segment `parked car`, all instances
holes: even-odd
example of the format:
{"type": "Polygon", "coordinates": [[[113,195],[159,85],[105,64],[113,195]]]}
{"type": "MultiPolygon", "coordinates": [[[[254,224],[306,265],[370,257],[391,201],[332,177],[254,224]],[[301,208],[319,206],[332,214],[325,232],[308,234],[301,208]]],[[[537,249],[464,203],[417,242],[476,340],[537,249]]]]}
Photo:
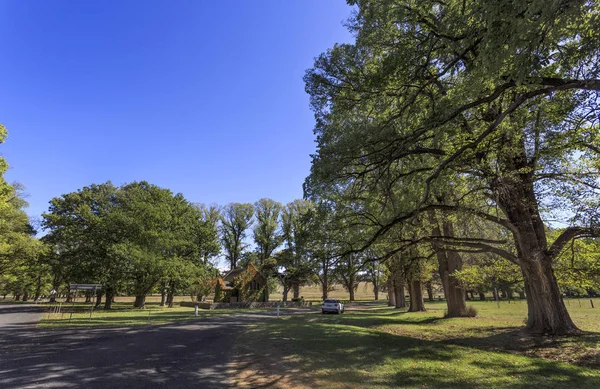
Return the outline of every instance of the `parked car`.
{"type": "Polygon", "coordinates": [[[322,309],[322,314],[324,314],[328,312],[333,312],[339,314],[344,312],[344,306],[339,299],[327,299],[323,302],[322,309]]]}

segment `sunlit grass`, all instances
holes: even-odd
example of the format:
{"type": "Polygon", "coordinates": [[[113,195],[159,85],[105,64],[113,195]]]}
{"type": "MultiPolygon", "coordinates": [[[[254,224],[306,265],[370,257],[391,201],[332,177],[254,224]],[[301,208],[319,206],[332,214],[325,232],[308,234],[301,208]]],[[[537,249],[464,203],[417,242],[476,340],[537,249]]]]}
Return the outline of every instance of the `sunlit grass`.
{"type": "MultiPolygon", "coordinates": [[[[349,388],[583,388],[600,387],[600,349],[600,334],[589,334],[574,338],[532,338],[522,331],[527,312],[526,302],[500,302],[500,307],[494,302],[470,302],[479,312],[478,318],[463,318],[443,319],[445,304],[441,302],[427,304],[428,312],[409,313],[382,305],[374,307],[350,307],[344,315],[314,315],[297,316],[255,325],[238,340],[242,351],[240,361],[260,375],[280,376],[287,371],[297,371],[289,376],[308,387],[349,388]],[[265,369],[269,364],[265,355],[278,361],[275,369],[265,369]]],[[[600,308],[591,308],[589,300],[580,307],[577,301],[571,300],[568,305],[574,321],[585,331],[600,331],[600,308]]],[[[600,307],[600,301],[594,301],[595,307],[600,307]]]]}
{"type": "MultiPolygon", "coordinates": [[[[61,313],[55,313],[54,306],[48,306],[47,311],[43,316],[40,326],[47,327],[71,327],[126,326],[167,324],[179,321],[201,319],[217,316],[229,315],[240,312],[240,310],[227,309],[209,310],[199,310],[196,317],[194,313],[194,308],[176,306],[172,308],[161,307],[157,304],[147,304],[145,309],[136,309],[125,303],[115,303],[112,310],[95,309],[91,311],[91,304],[76,304],[74,310],[72,304],[61,304],[61,313]]],[[[246,309],[242,311],[248,313],[265,311],[261,309],[246,309]]]]}

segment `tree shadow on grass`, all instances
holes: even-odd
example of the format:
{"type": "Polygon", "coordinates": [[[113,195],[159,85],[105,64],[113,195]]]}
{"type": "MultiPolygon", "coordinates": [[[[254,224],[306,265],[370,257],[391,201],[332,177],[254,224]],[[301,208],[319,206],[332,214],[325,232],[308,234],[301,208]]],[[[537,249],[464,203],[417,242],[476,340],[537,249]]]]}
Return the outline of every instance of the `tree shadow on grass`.
{"type": "Polygon", "coordinates": [[[448,344],[452,344],[476,348],[481,350],[511,352],[529,356],[570,363],[595,369],[600,369],[600,337],[600,333],[585,332],[576,336],[543,337],[530,334],[523,328],[516,329],[512,327],[503,328],[493,327],[482,327],[470,331],[485,333],[496,332],[492,335],[483,337],[475,336],[468,336],[450,339],[441,342],[448,344]]]}
{"type": "Polygon", "coordinates": [[[286,321],[262,323],[244,335],[248,343],[244,353],[239,354],[235,360],[237,367],[253,372],[257,383],[261,378],[286,377],[289,383],[311,387],[323,387],[366,388],[373,387],[470,388],[567,388],[600,387],[600,374],[590,373],[581,368],[543,360],[501,353],[490,352],[433,341],[427,341],[360,328],[328,323],[311,323],[300,320],[284,320],[286,321]]]}

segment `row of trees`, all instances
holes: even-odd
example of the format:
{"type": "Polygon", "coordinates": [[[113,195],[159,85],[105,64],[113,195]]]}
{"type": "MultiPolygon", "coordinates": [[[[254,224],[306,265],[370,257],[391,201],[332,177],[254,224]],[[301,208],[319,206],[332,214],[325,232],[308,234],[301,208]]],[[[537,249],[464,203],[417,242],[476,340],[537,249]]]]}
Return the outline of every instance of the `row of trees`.
{"type": "Polygon", "coordinates": [[[306,197],[333,210],[332,226],[341,225],[352,237],[340,253],[341,258],[373,251],[373,261],[387,264],[394,285],[402,291],[403,280],[417,296],[424,269],[434,260],[447,298],[449,316],[466,316],[464,284],[477,287],[501,275],[509,279],[511,271],[522,284],[528,303],[528,328],[536,333],[569,334],[578,332],[562,301],[560,283],[571,279],[587,285],[598,279],[597,238],[600,234],[598,96],[600,89],[600,12],[597,1],[458,1],[349,0],[357,11],[348,23],[357,40],[352,44],[337,45],[319,57],[304,78],[316,119],[317,150],[305,186],[306,197]],[[594,254],[576,256],[590,248],[594,254]]]}

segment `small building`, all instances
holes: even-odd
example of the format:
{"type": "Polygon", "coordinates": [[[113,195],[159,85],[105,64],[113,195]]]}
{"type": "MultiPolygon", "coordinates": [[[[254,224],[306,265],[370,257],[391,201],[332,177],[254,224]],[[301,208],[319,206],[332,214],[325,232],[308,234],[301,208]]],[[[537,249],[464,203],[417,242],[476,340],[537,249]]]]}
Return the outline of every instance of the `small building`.
{"type": "Polygon", "coordinates": [[[235,268],[228,272],[223,278],[223,290],[225,302],[259,302],[268,301],[267,290],[267,279],[252,263],[244,267],[235,268]]]}

